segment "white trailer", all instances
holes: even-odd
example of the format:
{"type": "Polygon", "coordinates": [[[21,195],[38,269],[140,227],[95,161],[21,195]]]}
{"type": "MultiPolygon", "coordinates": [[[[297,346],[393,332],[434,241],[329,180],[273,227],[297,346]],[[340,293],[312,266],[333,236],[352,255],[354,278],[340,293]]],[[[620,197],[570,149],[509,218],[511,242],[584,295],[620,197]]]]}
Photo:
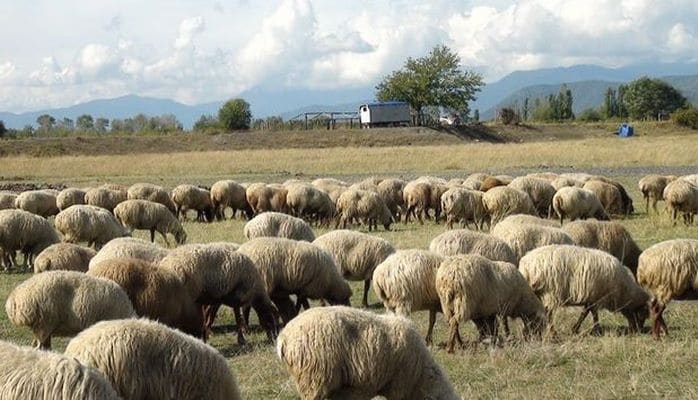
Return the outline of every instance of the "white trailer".
{"type": "Polygon", "coordinates": [[[363,128],[377,127],[382,126],[409,126],[411,121],[411,117],[409,104],[405,102],[395,101],[379,102],[364,104],[359,107],[360,123],[363,128]]]}

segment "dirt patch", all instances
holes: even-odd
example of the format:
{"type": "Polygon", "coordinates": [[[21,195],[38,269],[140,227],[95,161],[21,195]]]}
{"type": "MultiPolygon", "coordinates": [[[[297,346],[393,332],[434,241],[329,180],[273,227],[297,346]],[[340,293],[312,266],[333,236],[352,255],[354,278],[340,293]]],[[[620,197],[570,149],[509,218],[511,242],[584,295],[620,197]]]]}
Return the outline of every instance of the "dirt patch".
{"type": "Polygon", "coordinates": [[[38,183],[22,182],[18,182],[22,178],[14,177],[6,177],[0,176],[0,181],[4,181],[0,185],[0,191],[7,191],[19,193],[26,191],[33,190],[53,189],[58,190],[62,190],[68,187],[68,186],[62,183],[38,183]]]}

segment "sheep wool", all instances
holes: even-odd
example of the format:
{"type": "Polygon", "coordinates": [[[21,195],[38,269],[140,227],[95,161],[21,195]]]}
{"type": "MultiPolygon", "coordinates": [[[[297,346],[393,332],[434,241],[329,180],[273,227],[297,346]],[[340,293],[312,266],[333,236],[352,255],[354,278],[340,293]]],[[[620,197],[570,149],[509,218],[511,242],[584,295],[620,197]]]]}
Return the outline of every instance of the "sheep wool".
{"type": "Polygon", "coordinates": [[[324,307],[306,311],[288,324],[279,335],[276,348],[277,354],[290,374],[302,399],[349,398],[371,398],[375,396],[383,396],[389,399],[429,399],[454,400],[459,398],[445,373],[433,358],[411,321],[403,317],[392,315],[379,315],[346,307],[324,307]]]}
{"type": "Polygon", "coordinates": [[[594,192],[582,188],[574,187],[563,187],[558,190],[553,198],[553,208],[560,219],[560,224],[563,223],[564,218],[568,218],[573,221],[579,218],[584,219],[592,217],[601,220],[608,220],[610,219],[599,199],[594,192]]]}
{"type": "Polygon", "coordinates": [[[488,258],[494,261],[504,261],[516,264],[518,263],[518,259],[515,253],[506,242],[501,239],[489,234],[462,229],[447,231],[437,236],[430,242],[429,249],[434,252],[445,256],[449,256],[459,254],[478,254],[488,258]]]}
{"type": "Polygon", "coordinates": [[[564,231],[560,228],[540,225],[536,224],[518,224],[507,219],[505,219],[494,227],[491,232],[491,235],[504,241],[513,251],[517,260],[522,257],[529,251],[542,246],[554,244],[564,244],[571,245],[575,243],[571,237],[564,231]]]}
{"type": "Polygon", "coordinates": [[[54,192],[47,190],[33,190],[20,193],[15,200],[15,208],[30,212],[37,215],[47,218],[54,215],[58,214],[59,210],[56,204],[56,195],[54,192]]]}
{"type": "Polygon", "coordinates": [[[638,183],[638,187],[641,192],[646,203],[646,210],[649,214],[650,207],[650,203],[655,213],[658,213],[657,206],[657,202],[664,200],[663,192],[666,186],[678,178],[675,176],[666,176],[651,174],[641,178],[638,183]]]}
{"type": "Polygon", "coordinates": [[[117,220],[123,225],[131,230],[140,229],[149,230],[151,242],[154,242],[155,234],[156,230],[161,236],[169,247],[170,245],[167,235],[172,234],[177,244],[182,244],[186,241],[187,236],[181,223],[167,207],[161,204],[147,200],[135,199],[125,201],[114,207],[114,214],[117,220]]]}
{"type": "Polygon", "coordinates": [[[528,194],[520,190],[506,186],[497,186],[487,191],[483,196],[483,203],[487,212],[491,219],[491,223],[494,225],[507,216],[514,214],[525,214],[536,215],[535,205],[528,194]]]}
{"type": "Polygon", "coordinates": [[[12,255],[21,250],[24,256],[24,263],[28,268],[33,266],[34,257],[49,246],[60,241],[57,233],[46,219],[37,215],[26,211],[14,209],[0,210],[0,247],[5,253],[5,257],[13,258],[12,255]]]}
{"type": "Polygon", "coordinates": [[[96,255],[90,260],[88,269],[97,263],[109,259],[130,258],[134,258],[146,261],[155,264],[159,263],[163,258],[169,254],[168,250],[148,241],[142,239],[127,237],[123,237],[114,239],[110,241],[98,251],[96,255]]]}
{"type": "Polygon", "coordinates": [[[276,212],[264,212],[259,214],[246,223],[243,229],[244,236],[248,239],[263,237],[278,237],[311,242],[316,238],[309,224],[302,219],[285,214],[276,212]]]}
{"type": "Polygon", "coordinates": [[[253,211],[246,199],[246,192],[244,187],[238,183],[232,180],[222,180],[216,182],[211,186],[210,195],[215,214],[217,220],[222,220],[225,216],[225,210],[230,207],[232,211],[232,218],[234,218],[238,211],[244,212],[246,217],[250,220],[253,216],[253,211]]]}
{"type": "Polygon", "coordinates": [[[605,251],[617,258],[635,274],[638,264],[638,259],[641,253],[640,249],[624,226],[618,222],[612,221],[605,221],[587,220],[585,221],[576,221],[568,223],[562,228],[572,239],[576,245],[584,247],[593,248],[605,251]]]}
{"type": "Polygon", "coordinates": [[[147,200],[161,204],[167,208],[173,215],[176,214],[176,206],[172,200],[168,191],[162,187],[153,184],[145,183],[136,183],[129,187],[127,194],[127,199],[132,200],[136,199],[147,200]]]}
{"type": "Polygon", "coordinates": [[[64,236],[64,241],[72,243],[84,242],[98,250],[105,244],[111,240],[118,237],[130,236],[130,234],[117,220],[112,213],[103,208],[91,205],[74,205],[65,210],[61,211],[56,217],[54,222],[56,229],[64,236]]]}
{"type": "Polygon", "coordinates": [[[43,250],[34,260],[34,272],[38,273],[51,270],[70,270],[84,272],[88,270],[90,260],[96,255],[96,251],[90,248],[70,243],[56,243],[43,250]]]}
{"type": "Polygon", "coordinates": [[[61,191],[56,198],[56,204],[59,211],[61,211],[73,205],[80,204],[85,204],[85,196],[86,192],[84,190],[76,188],[68,188],[61,191]]]}

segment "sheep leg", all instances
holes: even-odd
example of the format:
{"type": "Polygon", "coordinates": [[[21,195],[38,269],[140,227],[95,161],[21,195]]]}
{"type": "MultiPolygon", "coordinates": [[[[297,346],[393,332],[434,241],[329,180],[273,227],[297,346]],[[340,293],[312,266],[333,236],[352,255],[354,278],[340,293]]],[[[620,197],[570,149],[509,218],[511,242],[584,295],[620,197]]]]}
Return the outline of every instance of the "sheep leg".
{"type": "Polygon", "coordinates": [[[451,318],[455,321],[449,321],[449,337],[447,345],[447,353],[453,353],[454,349],[455,341],[458,339],[462,346],[462,341],[460,340],[460,336],[458,332],[458,326],[459,324],[456,318],[451,318]]]}
{"type": "Polygon", "coordinates": [[[502,316],[501,319],[502,319],[502,323],[504,330],[505,336],[508,337],[510,336],[510,330],[507,316],[502,316]]]}
{"type": "MultiPolygon", "coordinates": [[[[167,234],[163,232],[159,232],[163,239],[166,244],[167,247],[170,247],[171,245],[167,237],[167,234]]],[[[152,233],[151,235],[151,242],[154,242],[154,240],[152,240],[152,233]]]]}
{"type": "Polygon", "coordinates": [[[291,319],[297,315],[296,308],[291,300],[289,296],[279,296],[271,298],[274,304],[275,304],[281,316],[282,320],[284,324],[288,323],[291,319]]]}
{"type": "Polygon", "coordinates": [[[433,310],[429,310],[429,323],[427,333],[425,339],[427,345],[432,345],[433,328],[435,324],[436,318],[436,310],[431,309],[433,310]]]}
{"type": "Polygon", "coordinates": [[[655,299],[650,306],[650,310],[651,316],[654,320],[652,330],[652,334],[655,339],[660,339],[662,330],[666,333],[664,334],[668,336],[668,332],[666,324],[663,318],[663,313],[665,306],[657,301],[655,299]]]}
{"type": "Polygon", "coordinates": [[[247,325],[241,311],[240,307],[233,307],[236,324],[237,337],[238,345],[242,346],[246,344],[246,341],[243,334],[247,331],[247,325]]]}
{"type": "Polygon", "coordinates": [[[576,322],[573,326],[572,331],[574,335],[578,334],[580,329],[583,322],[591,311],[591,307],[587,306],[586,306],[581,313],[576,322]]]}
{"type": "Polygon", "coordinates": [[[599,322],[598,311],[596,307],[591,308],[591,312],[593,320],[593,324],[592,333],[597,336],[601,336],[603,332],[599,322]]]}
{"type": "Polygon", "coordinates": [[[154,243],[155,234],[155,230],[153,227],[151,230],[150,228],[150,233],[151,243],[154,243]]]}
{"type": "Polygon", "coordinates": [[[364,308],[368,308],[369,304],[368,303],[368,293],[370,288],[371,278],[364,280],[364,288],[362,301],[362,305],[364,308]]]}

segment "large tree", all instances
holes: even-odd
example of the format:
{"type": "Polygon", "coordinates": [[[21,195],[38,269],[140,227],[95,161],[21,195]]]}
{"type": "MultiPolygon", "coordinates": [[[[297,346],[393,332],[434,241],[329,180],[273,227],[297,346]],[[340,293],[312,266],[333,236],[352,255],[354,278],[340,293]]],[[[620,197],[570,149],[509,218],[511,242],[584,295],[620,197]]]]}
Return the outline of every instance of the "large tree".
{"type": "Polygon", "coordinates": [[[249,104],[243,99],[238,98],[227,101],[219,110],[218,117],[220,125],[223,129],[230,131],[235,130],[246,130],[250,128],[252,117],[249,104]]]}
{"type": "Polygon", "coordinates": [[[417,115],[417,123],[421,125],[422,113],[426,106],[439,106],[455,111],[460,114],[465,114],[469,113],[468,102],[475,99],[475,94],[480,90],[483,83],[481,75],[471,71],[464,71],[460,69],[460,58],[446,46],[438,45],[427,56],[419,58],[408,58],[402,69],[394,71],[383,79],[376,87],[376,98],[381,101],[396,100],[408,102],[417,115]]]}
{"type": "Polygon", "coordinates": [[[49,131],[54,127],[56,123],[56,119],[52,116],[48,114],[41,114],[36,120],[40,130],[43,132],[47,132],[49,131]]]}
{"type": "Polygon", "coordinates": [[[92,130],[94,127],[94,120],[92,116],[88,114],[85,114],[78,116],[76,120],[76,125],[77,129],[81,131],[85,131],[92,130]]]}
{"type": "Polygon", "coordinates": [[[4,121],[0,120],[0,138],[3,138],[7,132],[7,129],[4,123],[4,121]]]}
{"type": "Polygon", "coordinates": [[[662,80],[644,77],[629,83],[625,88],[622,99],[623,104],[627,110],[629,116],[634,119],[655,119],[658,115],[662,114],[666,115],[686,106],[687,102],[686,98],[675,88],[662,80]]]}

